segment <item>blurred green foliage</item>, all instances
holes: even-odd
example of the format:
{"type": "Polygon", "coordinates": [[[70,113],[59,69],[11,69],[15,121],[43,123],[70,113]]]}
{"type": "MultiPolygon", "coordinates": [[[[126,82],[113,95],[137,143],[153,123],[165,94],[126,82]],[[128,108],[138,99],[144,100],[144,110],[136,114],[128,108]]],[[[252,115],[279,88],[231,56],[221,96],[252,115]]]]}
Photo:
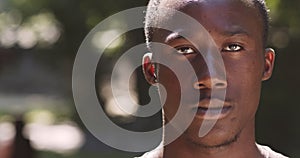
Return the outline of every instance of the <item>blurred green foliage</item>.
{"type": "MultiPolygon", "coordinates": [[[[300,0],[267,0],[267,3],[271,10],[271,26],[269,40],[269,46],[275,48],[277,54],[275,70],[272,79],[263,84],[261,106],[257,115],[257,139],[259,143],[270,145],[275,149],[284,153],[292,157],[300,157],[300,128],[299,123],[300,115],[296,112],[300,111],[299,100],[300,96],[298,91],[300,87],[300,75],[299,71],[300,63],[300,55],[298,46],[300,42],[300,0]]],[[[73,62],[78,48],[86,35],[91,29],[105,18],[113,14],[126,9],[139,6],[143,6],[147,4],[147,0],[45,0],[2,0],[0,3],[0,11],[4,12],[17,11],[21,16],[21,23],[25,22],[33,16],[43,13],[49,13],[56,19],[62,33],[60,37],[56,43],[47,47],[42,47],[36,46],[29,49],[24,49],[16,45],[10,48],[1,48],[2,52],[0,57],[5,56],[5,61],[0,59],[2,67],[12,67],[12,69],[18,66],[18,62],[30,51],[32,58],[49,71],[57,74],[57,78],[60,78],[59,88],[53,92],[72,100],[71,85],[71,76],[73,62]]],[[[70,156],[61,156],[64,157],[115,157],[112,155],[104,155],[111,152],[99,152],[92,156],[89,152],[82,151],[70,156]]],[[[131,36],[131,41],[127,41],[126,44],[143,42],[143,35],[140,34],[135,36],[131,36]]],[[[60,157],[51,153],[46,154],[41,152],[39,156],[41,158],[60,157]]],[[[132,156],[132,154],[124,153],[117,151],[114,154],[118,157],[132,156]]],[[[72,103],[65,105],[72,109],[74,105],[72,103]]],[[[71,116],[80,123],[77,115],[71,116]]]]}
{"type": "Polygon", "coordinates": [[[300,41],[300,1],[298,0],[291,1],[281,0],[267,0],[267,3],[270,8],[271,14],[271,27],[269,37],[269,45],[275,49],[276,55],[275,67],[272,78],[263,84],[263,89],[262,94],[261,105],[257,115],[257,134],[258,142],[269,144],[275,149],[284,153],[292,157],[299,157],[300,155],[299,148],[300,150],[300,127],[298,122],[300,118],[298,112],[300,108],[298,99],[300,96],[298,91],[300,87],[300,75],[299,70],[300,64],[299,60],[300,56],[298,52],[298,48],[300,41]]]}

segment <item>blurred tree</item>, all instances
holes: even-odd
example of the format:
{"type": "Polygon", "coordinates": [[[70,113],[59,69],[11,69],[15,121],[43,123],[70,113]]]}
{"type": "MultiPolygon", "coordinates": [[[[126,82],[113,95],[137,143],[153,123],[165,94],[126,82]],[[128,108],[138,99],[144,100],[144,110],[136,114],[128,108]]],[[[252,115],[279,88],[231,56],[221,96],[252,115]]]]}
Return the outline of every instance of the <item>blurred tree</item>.
{"type": "Polygon", "coordinates": [[[34,158],[34,151],[31,145],[29,140],[23,136],[23,130],[25,125],[23,120],[16,120],[15,122],[16,134],[12,148],[12,157],[10,158],[34,158]]]}
{"type": "MultiPolygon", "coordinates": [[[[59,96],[65,98],[68,102],[67,107],[73,109],[71,86],[72,67],[76,53],[80,45],[84,38],[91,29],[105,18],[122,10],[147,4],[147,0],[65,0],[1,0],[0,5],[0,39],[2,46],[0,50],[0,94],[5,94],[9,93],[16,94],[33,94],[37,93],[42,94],[59,96]],[[47,24],[46,30],[50,30],[56,27],[59,34],[57,38],[53,37],[54,42],[47,43],[48,36],[43,36],[43,29],[35,26],[42,26],[42,24],[47,24]],[[38,30],[30,30],[31,27],[38,30]]],[[[272,146],[276,149],[285,153],[293,157],[300,157],[300,153],[299,149],[300,145],[300,126],[296,123],[300,118],[297,113],[300,109],[298,105],[300,82],[299,65],[300,54],[297,52],[300,39],[300,0],[291,1],[281,0],[267,0],[267,3],[271,10],[271,15],[272,21],[269,40],[269,45],[275,48],[277,52],[276,64],[274,73],[272,79],[264,84],[261,106],[258,114],[257,131],[258,141],[272,146]]],[[[120,53],[129,48],[136,43],[140,43],[144,41],[142,31],[140,30],[133,34],[129,35],[124,45],[116,50],[118,55],[106,57],[107,63],[120,55],[120,53]]],[[[141,93],[147,91],[148,87],[142,78],[142,74],[139,72],[138,85],[139,83],[140,102],[145,102],[148,98],[147,94],[141,93]]],[[[51,37],[56,31],[51,31],[51,37]]]]}
{"type": "Polygon", "coordinates": [[[258,115],[257,126],[257,133],[258,141],[269,144],[274,148],[292,157],[300,157],[299,147],[300,149],[300,128],[299,123],[295,123],[300,119],[300,116],[296,113],[300,110],[298,98],[300,97],[298,92],[300,85],[299,81],[300,77],[299,70],[300,64],[298,60],[300,59],[300,54],[297,52],[300,41],[300,1],[298,0],[293,1],[279,0],[267,0],[267,3],[271,11],[271,27],[269,37],[269,45],[276,49],[276,54],[275,69],[273,73],[273,77],[268,81],[264,83],[263,87],[261,105],[258,115]]]}

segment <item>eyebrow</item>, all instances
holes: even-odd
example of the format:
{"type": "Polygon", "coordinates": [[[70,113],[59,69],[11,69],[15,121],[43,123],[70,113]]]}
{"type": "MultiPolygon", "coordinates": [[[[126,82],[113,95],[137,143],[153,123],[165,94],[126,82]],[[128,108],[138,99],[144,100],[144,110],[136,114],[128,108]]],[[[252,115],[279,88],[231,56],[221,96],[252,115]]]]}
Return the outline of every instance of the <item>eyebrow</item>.
{"type": "Polygon", "coordinates": [[[250,36],[250,34],[245,30],[239,26],[232,26],[232,27],[221,32],[222,35],[227,36],[243,35],[250,36]]]}
{"type": "MultiPolygon", "coordinates": [[[[234,26],[229,29],[222,31],[220,34],[224,36],[230,37],[240,35],[244,36],[248,36],[249,38],[250,34],[247,31],[243,29],[239,26],[234,26]]],[[[184,39],[182,40],[186,40],[186,38],[180,35],[180,31],[176,32],[174,32],[168,35],[165,40],[165,43],[172,43],[174,41],[184,39]]]]}
{"type": "Polygon", "coordinates": [[[174,32],[172,33],[166,37],[165,42],[166,43],[170,43],[174,41],[182,39],[187,39],[185,38],[182,36],[181,36],[179,32],[174,32]]]}

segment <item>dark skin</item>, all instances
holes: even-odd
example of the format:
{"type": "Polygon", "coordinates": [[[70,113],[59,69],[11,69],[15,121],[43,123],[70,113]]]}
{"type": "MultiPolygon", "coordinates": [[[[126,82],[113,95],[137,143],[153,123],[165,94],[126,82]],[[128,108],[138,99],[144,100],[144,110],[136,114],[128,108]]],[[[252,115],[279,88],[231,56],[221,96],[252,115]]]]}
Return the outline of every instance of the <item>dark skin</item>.
{"type": "MultiPolygon", "coordinates": [[[[253,6],[246,5],[243,1],[231,0],[229,1],[208,1],[194,2],[179,8],[175,8],[191,16],[204,26],[215,42],[221,54],[225,66],[226,74],[226,80],[222,80],[210,75],[207,62],[216,62],[212,59],[205,62],[203,57],[193,46],[190,42],[183,38],[179,38],[168,42],[168,37],[172,36],[172,32],[160,30],[156,32],[153,37],[153,41],[166,44],[178,50],[177,54],[170,59],[176,64],[180,65],[182,57],[186,57],[190,62],[193,67],[198,79],[197,83],[188,80],[181,85],[188,94],[191,91],[199,91],[200,96],[199,106],[206,106],[206,99],[210,97],[212,87],[221,90],[226,88],[226,96],[224,102],[224,107],[229,107],[227,112],[222,115],[209,133],[203,137],[198,136],[199,129],[203,121],[208,116],[197,113],[188,129],[177,139],[164,147],[164,158],[218,158],[222,157],[229,158],[259,158],[263,157],[256,146],[255,141],[255,114],[257,110],[260,98],[261,82],[270,78],[272,73],[274,62],[275,54],[272,49],[265,49],[263,45],[263,28],[261,18],[258,9],[253,6]]],[[[171,70],[164,66],[160,65],[158,73],[158,82],[164,86],[167,92],[166,102],[163,108],[166,123],[173,118],[178,108],[180,99],[180,87],[175,75],[171,70]]],[[[154,63],[144,63],[144,70],[145,76],[149,83],[154,84],[156,76],[153,72],[154,63]]],[[[153,52],[153,57],[162,57],[170,52],[171,48],[166,48],[160,52],[153,52]]],[[[188,70],[181,70],[179,65],[178,70],[184,74],[188,70]]],[[[165,131],[166,137],[169,132],[176,132],[175,128],[174,131],[165,131]]],[[[150,56],[144,58],[152,58],[150,56]]]]}

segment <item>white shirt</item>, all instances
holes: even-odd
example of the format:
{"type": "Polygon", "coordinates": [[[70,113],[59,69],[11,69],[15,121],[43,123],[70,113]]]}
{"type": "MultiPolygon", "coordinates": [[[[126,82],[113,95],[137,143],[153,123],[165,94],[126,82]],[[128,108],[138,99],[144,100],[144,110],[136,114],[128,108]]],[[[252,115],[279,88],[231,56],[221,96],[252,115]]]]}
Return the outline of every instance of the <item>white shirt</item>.
{"type": "MultiPolygon", "coordinates": [[[[266,158],[289,158],[285,156],[272,150],[272,149],[267,146],[263,146],[263,145],[256,144],[262,155],[266,158]]],[[[146,153],[140,157],[135,157],[138,158],[162,158],[163,156],[163,147],[162,142],[158,147],[151,151],[146,153]]]]}

